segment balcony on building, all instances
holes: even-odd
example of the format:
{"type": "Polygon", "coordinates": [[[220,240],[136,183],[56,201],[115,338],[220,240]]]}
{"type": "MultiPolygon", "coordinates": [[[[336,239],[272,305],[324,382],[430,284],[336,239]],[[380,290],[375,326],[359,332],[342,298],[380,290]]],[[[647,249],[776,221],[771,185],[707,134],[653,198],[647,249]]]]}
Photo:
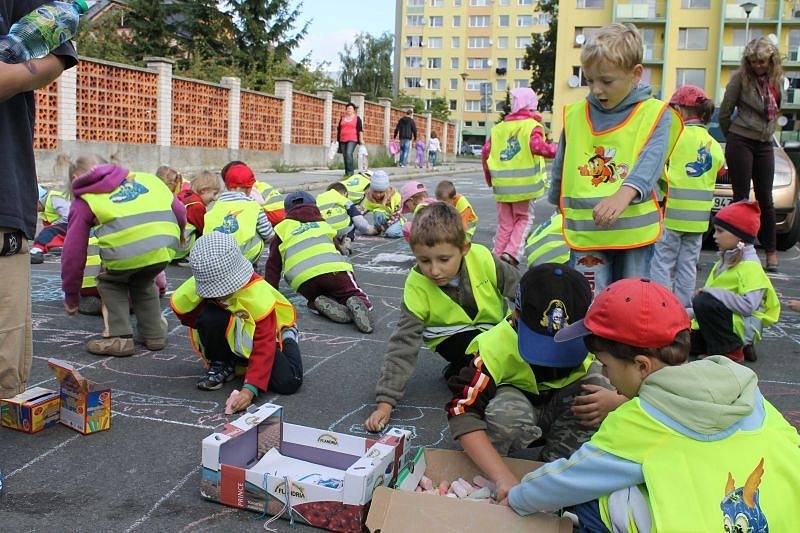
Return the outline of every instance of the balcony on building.
{"type": "Polygon", "coordinates": [[[800,25],[800,0],[793,0],[795,1],[785,3],[782,19],[782,23],[787,25],[796,24],[800,25]]]}
{"type": "Polygon", "coordinates": [[[643,48],[643,65],[654,65],[663,64],[664,60],[664,47],[663,43],[651,43],[645,42],[643,48]]]}
{"type": "Polygon", "coordinates": [[[617,21],[623,22],[628,21],[636,23],[647,22],[666,22],[667,1],[645,0],[620,0],[615,7],[615,17],[617,21]]]}
{"type": "MultiPolygon", "coordinates": [[[[754,0],[755,6],[750,14],[750,24],[766,22],[778,22],[779,16],[780,2],[776,0],[754,0]]],[[[740,5],[743,2],[732,2],[728,1],[725,5],[725,19],[727,24],[745,24],[747,21],[747,14],[740,5]]]]}

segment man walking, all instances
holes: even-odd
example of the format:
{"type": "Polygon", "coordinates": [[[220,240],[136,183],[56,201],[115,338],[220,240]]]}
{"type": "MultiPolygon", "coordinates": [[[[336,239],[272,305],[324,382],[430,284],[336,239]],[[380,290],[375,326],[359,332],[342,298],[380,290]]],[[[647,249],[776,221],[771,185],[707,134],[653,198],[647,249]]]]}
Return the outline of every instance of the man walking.
{"type": "Polygon", "coordinates": [[[417,136],[417,130],[415,121],[413,119],[413,110],[410,109],[406,111],[406,115],[399,120],[394,131],[393,138],[397,139],[399,135],[401,149],[399,161],[399,167],[406,167],[408,156],[410,151],[412,140],[416,142],[417,136]]]}

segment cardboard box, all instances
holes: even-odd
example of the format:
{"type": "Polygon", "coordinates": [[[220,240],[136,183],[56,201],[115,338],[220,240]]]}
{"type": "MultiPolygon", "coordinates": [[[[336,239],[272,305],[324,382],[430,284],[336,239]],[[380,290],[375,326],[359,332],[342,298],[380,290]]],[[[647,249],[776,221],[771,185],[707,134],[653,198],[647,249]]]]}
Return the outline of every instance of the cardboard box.
{"type": "Polygon", "coordinates": [[[49,359],[48,364],[54,371],[60,384],[60,422],[65,425],[83,434],[87,434],[110,429],[111,411],[111,388],[105,385],[98,384],[83,377],[67,362],[55,359],[49,359]]]}
{"type": "MultiPolygon", "coordinates": [[[[203,440],[201,493],[205,498],[235,507],[272,515],[281,514],[288,498],[295,521],[334,531],[360,533],[375,488],[393,483],[408,460],[410,432],[393,428],[376,440],[286,423],[282,418],[282,407],[272,404],[265,404],[259,407],[252,406],[245,415],[225,426],[222,432],[212,434],[203,440]]],[[[283,516],[288,519],[288,510],[283,516]]]]}
{"type": "MultiPolygon", "coordinates": [[[[501,531],[505,533],[541,532],[546,533],[571,533],[573,529],[571,520],[548,514],[540,513],[524,517],[518,515],[508,507],[478,501],[464,500],[429,494],[413,492],[423,474],[430,478],[435,484],[442,481],[450,482],[460,477],[470,480],[481,472],[464,452],[434,449],[420,449],[413,459],[399,475],[395,490],[381,486],[375,490],[365,526],[371,533],[404,533],[410,531],[501,531]]],[[[511,471],[520,478],[539,466],[538,462],[504,458],[511,471]]]]}
{"type": "Polygon", "coordinates": [[[12,398],[0,400],[0,416],[2,426],[29,433],[36,433],[57,423],[59,419],[59,410],[60,404],[59,393],[49,389],[38,387],[34,387],[12,398]]]}

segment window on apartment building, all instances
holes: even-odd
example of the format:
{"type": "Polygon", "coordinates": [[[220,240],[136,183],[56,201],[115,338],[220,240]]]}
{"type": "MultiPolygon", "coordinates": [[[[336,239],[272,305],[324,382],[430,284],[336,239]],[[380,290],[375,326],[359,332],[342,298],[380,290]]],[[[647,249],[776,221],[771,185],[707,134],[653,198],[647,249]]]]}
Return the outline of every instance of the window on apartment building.
{"type": "Polygon", "coordinates": [[[800,56],[800,30],[794,29],[789,31],[788,38],[788,51],[787,60],[794,62],[800,61],[799,54],[800,56]]]}
{"type": "Polygon", "coordinates": [[[433,49],[438,49],[442,48],[443,45],[442,40],[443,42],[442,37],[429,37],[428,40],[427,47],[433,49]]]}
{"type": "Polygon", "coordinates": [[[449,100],[449,109],[453,111],[457,110],[457,100],[451,100],[453,99],[449,100]]]}
{"type": "Polygon", "coordinates": [[[516,48],[521,49],[521,48],[525,48],[531,44],[532,40],[533,39],[530,36],[526,37],[517,37],[516,40],[516,48]]]}
{"type": "Polygon", "coordinates": [[[450,63],[451,67],[451,69],[458,69],[459,67],[459,58],[457,57],[451,57],[450,63]]]}
{"type": "Polygon", "coordinates": [[[550,14],[539,14],[538,17],[538,24],[541,25],[548,25],[551,23],[552,19],[550,14]]]}
{"type": "Polygon", "coordinates": [[[424,25],[424,16],[420,15],[408,15],[406,18],[406,25],[409,27],[420,27],[424,25]]]}
{"type": "Polygon", "coordinates": [[[507,49],[508,47],[508,37],[498,37],[498,48],[501,49],[507,49]]]}
{"type": "Polygon", "coordinates": [[[577,8],[582,9],[600,9],[604,8],[604,0],[577,0],[577,8]]]}
{"type": "Polygon", "coordinates": [[[467,69],[486,69],[490,67],[490,60],[487,58],[467,58],[467,69]]]}
{"type": "Polygon", "coordinates": [[[478,127],[485,127],[485,121],[479,121],[478,123],[478,127]]]}
{"type": "Polygon", "coordinates": [[[529,80],[525,79],[518,79],[514,80],[514,88],[523,88],[530,87],[530,84],[529,80]]]}
{"type": "Polygon", "coordinates": [[[451,37],[451,48],[456,49],[460,48],[460,37],[451,37]]]}
{"type": "Polygon", "coordinates": [[[488,6],[489,4],[489,0],[470,0],[470,6],[488,6]]]}
{"type": "Polygon", "coordinates": [[[711,0],[682,0],[682,9],[710,9],[711,0]]]}
{"type": "Polygon", "coordinates": [[[433,7],[443,7],[444,3],[443,0],[431,0],[430,2],[430,6],[433,7]]]}
{"type": "Polygon", "coordinates": [[[450,90],[457,90],[458,86],[458,79],[456,78],[451,78],[449,82],[450,90]]]}
{"type": "Polygon", "coordinates": [[[583,74],[582,69],[580,66],[573,66],[572,69],[572,75],[578,77],[580,81],[580,86],[583,87],[588,87],[588,83],[585,78],[583,74]]]}
{"type": "Polygon", "coordinates": [[[420,68],[422,63],[422,57],[418,56],[406,56],[405,61],[405,66],[408,68],[420,68]]]}
{"type": "Polygon", "coordinates": [[[683,85],[694,85],[704,89],[705,85],[705,69],[697,69],[693,68],[681,69],[676,69],[676,87],[679,87],[683,85]]]}
{"type": "Polygon", "coordinates": [[[453,4],[455,8],[456,7],[460,7],[462,4],[461,0],[454,0],[453,4]]]}
{"type": "Polygon", "coordinates": [[[464,126],[467,127],[472,127],[472,121],[465,121],[464,126]]]}
{"type": "Polygon", "coordinates": [[[455,15],[457,16],[453,16],[452,22],[452,26],[455,27],[460,27],[461,25],[461,16],[459,15],[455,15]]]}
{"type": "Polygon", "coordinates": [[[499,15],[498,18],[498,23],[499,27],[509,27],[509,15],[499,15]]]}
{"type": "MultiPolygon", "coordinates": [[[[575,27],[575,36],[576,38],[580,35],[583,35],[585,38],[585,43],[586,43],[593,39],[595,35],[600,31],[600,27],[575,27]]],[[[577,39],[574,39],[573,44],[574,47],[580,47],[581,45],[577,43],[577,39]]]]}
{"type": "Polygon", "coordinates": [[[415,7],[424,6],[425,2],[425,0],[407,0],[406,5],[409,6],[415,7]]]}
{"type": "Polygon", "coordinates": [[[505,91],[507,88],[507,80],[503,79],[498,79],[496,82],[496,90],[499,91],[505,91]]]}
{"type": "Polygon", "coordinates": [[[470,91],[480,91],[482,86],[487,82],[487,80],[475,79],[471,79],[467,78],[466,83],[465,90],[470,91]]]}
{"type": "Polygon", "coordinates": [[[503,111],[505,103],[505,100],[496,100],[495,103],[495,111],[497,111],[499,112],[503,111]]]}
{"type": "Polygon", "coordinates": [[[510,4],[510,0],[499,0],[499,5],[502,6],[507,6],[510,4]]]}
{"type": "Polygon", "coordinates": [[[706,50],[708,47],[708,28],[679,28],[678,49],[689,50],[706,50]]]}
{"type": "Polygon", "coordinates": [[[491,47],[491,41],[489,37],[469,37],[468,40],[468,48],[487,48],[491,47]]]}
{"type": "Polygon", "coordinates": [[[440,90],[441,88],[441,80],[438,78],[431,78],[427,79],[427,88],[430,90],[440,90]]]}
{"type": "Polygon", "coordinates": [[[534,19],[533,15],[517,15],[517,27],[528,27],[533,25],[533,21],[534,19]]]}
{"type": "Polygon", "coordinates": [[[422,87],[421,78],[419,77],[406,77],[405,80],[405,87],[408,88],[420,88],[422,87]]]}
{"type": "MultiPolygon", "coordinates": [[[[740,29],[734,29],[732,33],[732,44],[736,46],[745,46],[747,43],[746,39],[748,36],[745,28],[740,29]]],[[[749,30],[749,40],[760,38],[759,37],[763,36],[763,30],[760,28],[755,28],[751,27],[749,30]]]]}
{"type": "Polygon", "coordinates": [[[430,57],[432,58],[428,58],[427,64],[427,68],[432,69],[440,69],[442,66],[442,59],[439,57],[430,57]]]}
{"type": "Polygon", "coordinates": [[[523,58],[516,58],[515,61],[515,66],[516,70],[524,70],[526,69],[524,65],[525,59],[523,58]]]}
{"type": "Polygon", "coordinates": [[[429,18],[430,26],[433,27],[442,27],[443,25],[443,16],[432,16],[430,17],[429,18]]]}
{"type": "Polygon", "coordinates": [[[406,37],[406,47],[418,47],[422,46],[422,36],[420,35],[410,35],[406,37]]]}
{"type": "Polygon", "coordinates": [[[481,101],[479,100],[466,100],[465,103],[465,111],[476,112],[480,112],[481,110],[481,101]]]}
{"type": "Polygon", "coordinates": [[[491,17],[488,15],[470,15],[469,18],[469,27],[487,27],[490,25],[490,21],[491,17]]]}
{"type": "Polygon", "coordinates": [[[518,0],[518,5],[532,5],[534,1],[530,0],[518,0]]]}
{"type": "Polygon", "coordinates": [[[507,68],[508,66],[508,59],[506,58],[498,58],[497,61],[497,68],[507,68]]]}

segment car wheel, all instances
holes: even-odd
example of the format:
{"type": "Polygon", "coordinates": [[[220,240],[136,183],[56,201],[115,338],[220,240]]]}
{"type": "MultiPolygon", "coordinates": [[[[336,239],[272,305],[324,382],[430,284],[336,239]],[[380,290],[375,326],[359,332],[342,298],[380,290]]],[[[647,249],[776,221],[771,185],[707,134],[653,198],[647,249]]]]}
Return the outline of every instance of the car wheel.
{"type": "Polygon", "coordinates": [[[800,200],[798,200],[795,207],[793,224],[787,233],[781,233],[776,235],[776,245],[778,250],[783,251],[790,249],[800,240],[800,200]]]}

